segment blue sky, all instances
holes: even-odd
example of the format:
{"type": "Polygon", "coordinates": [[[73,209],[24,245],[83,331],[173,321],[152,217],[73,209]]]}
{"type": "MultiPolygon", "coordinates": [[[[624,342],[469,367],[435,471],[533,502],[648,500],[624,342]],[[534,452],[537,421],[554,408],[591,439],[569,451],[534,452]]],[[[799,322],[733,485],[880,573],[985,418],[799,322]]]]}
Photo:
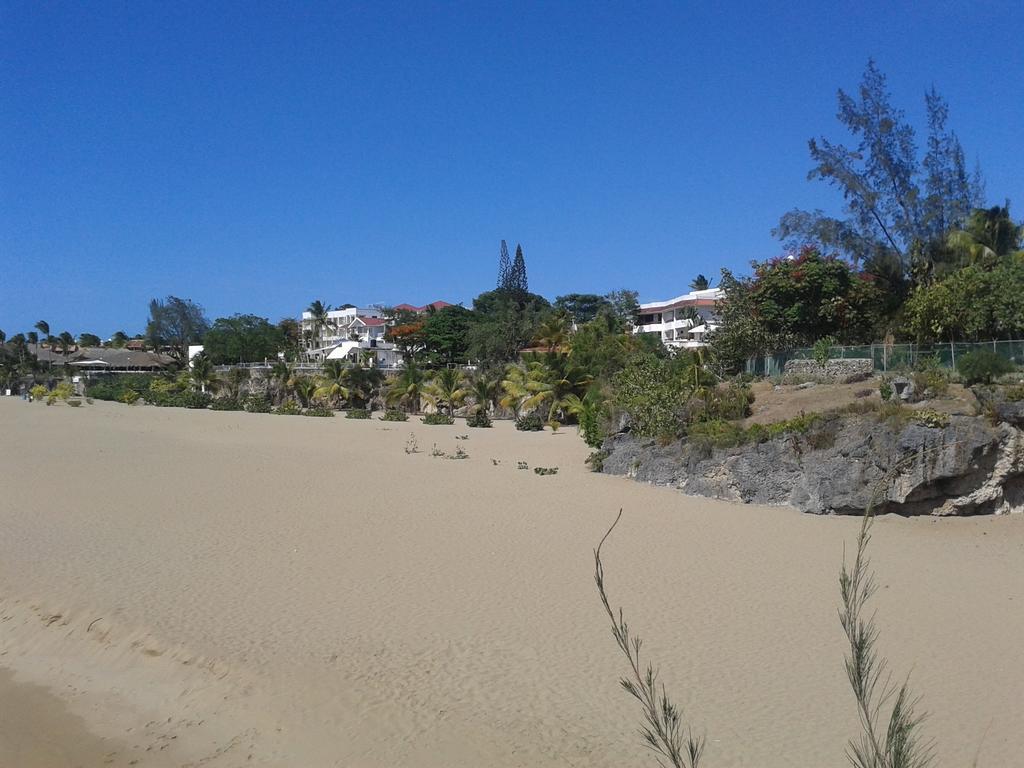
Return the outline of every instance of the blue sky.
{"type": "Polygon", "coordinates": [[[0,327],[11,334],[47,318],[54,332],[142,331],[150,298],[174,293],[203,304],[211,318],[246,311],[275,319],[298,312],[314,298],[336,303],[462,301],[494,286],[500,238],[524,246],[532,289],[545,295],[636,288],[645,301],[678,294],[698,271],[711,276],[781,252],[769,231],[793,206],[835,209],[842,201],[822,183],[806,182],[808,137],[842,135],[834,113],[836,88],[855,89],[869,55],[887,75],[895,99],[917,126],[923,123],[923,92],[933,83],[950,103],[952,121],[971,160],[982,163],[991,202],[1011,198],[1017,218],[1024,214],[1022,14],[1019,3],[814,3],[592,3],[57,3],[0,1],[0,327]]]}

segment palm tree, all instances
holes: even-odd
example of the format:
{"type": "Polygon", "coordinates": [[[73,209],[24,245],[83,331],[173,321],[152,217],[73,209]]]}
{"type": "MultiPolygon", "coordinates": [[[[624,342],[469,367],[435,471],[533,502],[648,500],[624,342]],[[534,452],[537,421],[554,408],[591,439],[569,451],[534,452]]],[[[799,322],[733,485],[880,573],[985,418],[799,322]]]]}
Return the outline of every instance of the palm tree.
{"type": "Polygon", "coordinates": [[[531,395],[531,382],[539,378],[536,361],[525,364],[511,364],[507,367],[504,378],[500,383],[504,395],[500,398],[499,403],[502,407],[512,411],[514,418],[518,418],[524,403],[531,395]]]}
{"type": "Polygon", "coordinates": [[[583,433],[584,440],[592,447],[598,447],[601,439],[600,421],[604,408],[604,403],[598,386],[592,386],[581,399],[577,394],[569,394],[565,399],[566,412],[577,417],[578,431],[583,433]]]}
{"type": "Polygon", "coordinates": [[[295,393],[303,407],[308,407],[316,397],[317,385],[316,381],[310,377],[297,375],[292,378],[290,382],[290,388],[295,393]]]}
{"type": "Polygon", "coordinates": [[[565,351],[568,345],[571,331],[571,324],[568,316],[564,313],[553,313],[540,324],[534,337],[534,343],[543,346],[548,352],[565,351]]]}
{"type": "Polygon", "coordinates": [[[538,368],[540,375],[527,383],[527,389],[532,393],[523,402],[523,407],[533,409],[548,405],[547,422],[554,422],[557,414],[567,408],[567,400],[570,395],[581,396],[592,382],[592,378],[586,370],[573,364],[566,356],[550,354],[538,368]]]}
{"type": "Polygon", "coordinates": [[[695,291],[705,290],[710,287],[710,281],[703,274],[699,274],[690,282],[690,288],[695,291]]]}
{"type": "Polygon", "coordinates": [[[471,382],[468,393],[473,401],[473,412],[477,413],[482,412],[486,414],[492,406],[498,404],[502,395],[501,382],[484,372],[480,372],[471,382]]]}
{"type": "Polygon", "coordinates": [[[329,320],[328,314],[331,308],[329,304],[325,304],[319,300],[313,300],[306,311],[310,313],[312,321],[312,330],[310,343],[320,345],[322,342],[322,332],[329,320]]]}
{"type": "Polygon", "coordinates": [[[195,355],[190,362],[190,368],[189,375],[193,386],[198,386],[201,392],[205,394],[208,386],[214,385],[217,380],[213,365],[210,359],[204,352],[195,355]]]}
{"type": "Polygon", "coordinates": [[[26,339],[28,343],[33,345],[33,347],[37,347],[39,342],[39,336],[37,331],[31,331],[26,334],[26,339]]]}
{"type": "Polygon", "coordinates": [[[113,334],[110,341],[110,345],[115,348],[123,348],[128,340],[127,334],[123,331],[118,331],[113,334]]]}
{"type": "Polygon", "coordinates": [[[316,398],[327,402],[336,405],[339,400],[349,400],[351,393],[348,383],[348,367],[338,360],[329,360],[325,363],[322,376],[317,379],[317,387],[314,394],[316,398]]]}
{"type": "Polygon", "coordinates": [[[62,353],[65,358],[68,356],[70,349],[75,343],[74,337],[67,331],[62,331],[58,338],[61,348],[62,353]]]}
{"type": "Polygon", "coordinates": [[[6,341],[6,333],[2,330],[0,330],[0,345],[4,344],[6,341]]]}
{"type": "Polygon", "coordinates": [[[372,411],[374,398],[378,395],[380,386],[384,378],[384,374],[378,369],[373,367],[359,365],[348,367],[345,371],[345,379],[349,392],[349,399],[355,407],[368,407],[372,411]]]}
{"type": "Polygon", "coordinates": [[[414,412],[420,411],[420,401],[427,378],[426,374],[412,358],[405,361],[402,369],[389,388],[384,400],[389,404],[397,403],[414,412]]]}
{"type": "Polygon", "coordinates": [[[422,397],[439,410],[443,409],[452,417],[455,408],[466,396],[468,392],[463,386],[465,382],[465,375],[459,368],[443,368],[433,378],[423,389],[422,397]]]}
{"type": "Polygon", "coordinates": [[[229,397],[236,400],[240,395],[242,386],[249,377],[249,371],[243,368],[234,367],[229,369],[223,379],[224,388],[227,392],[229,397]]]}
{"type": "Polygon", "coordinates": [[[1024,237],[1024,227],[1017,226],[1010,216],[1008,204],[987,209],[977,209],[972,212],[963,229],[951,232],[947,239],[947,244],[951,249],[960,254],[962,259],[968,263],[992,267],[999,257],[1008,255],[1018,250],[1024,237]]]}
{"type": "Polygon", "coordinates": [[[39,332],[43,338],[49,338],[50,334],[50,328],[47,322],[43,320],[39,320],[34,326],[39,332]]]}

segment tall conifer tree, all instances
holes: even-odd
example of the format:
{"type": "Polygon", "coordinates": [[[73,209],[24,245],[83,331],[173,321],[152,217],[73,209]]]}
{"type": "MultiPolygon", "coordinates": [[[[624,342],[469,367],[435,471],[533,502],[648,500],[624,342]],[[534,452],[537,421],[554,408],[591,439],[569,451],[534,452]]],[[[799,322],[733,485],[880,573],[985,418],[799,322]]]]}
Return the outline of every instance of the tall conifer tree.
{"type": "Polygon", "coordinates": [[[504,239],[501,241],[500,252],[497,289],[502,290],[508,290],[512,266],[506,242],[504,239]]]}

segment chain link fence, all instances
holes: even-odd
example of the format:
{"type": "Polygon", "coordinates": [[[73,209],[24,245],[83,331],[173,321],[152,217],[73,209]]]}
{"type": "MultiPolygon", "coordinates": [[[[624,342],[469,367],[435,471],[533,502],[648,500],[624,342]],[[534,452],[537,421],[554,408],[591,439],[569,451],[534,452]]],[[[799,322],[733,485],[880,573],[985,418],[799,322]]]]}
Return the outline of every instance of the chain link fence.
{"type": "MultiPolygon", "coordinates": [[[[829,348],[829,359],[859,358],[872,360],[876,372],[913,369],[920,359],[934,359],[940,367],[955,369],[957,359],[970,352],[980,350],[992,351],[1006,358],[1018,366],[1024,365],[1024,340],[993,340],[982,342],[954,342],[941,344],[886,344],[882,343],[854,346],[834,346],[829,348]]],[[[814,348],[800,348],[751,357],[746,364],[746,372],[758,376],[778,376],[784,372],[786,361],[793,359],[814,359],[814,348]]]]}

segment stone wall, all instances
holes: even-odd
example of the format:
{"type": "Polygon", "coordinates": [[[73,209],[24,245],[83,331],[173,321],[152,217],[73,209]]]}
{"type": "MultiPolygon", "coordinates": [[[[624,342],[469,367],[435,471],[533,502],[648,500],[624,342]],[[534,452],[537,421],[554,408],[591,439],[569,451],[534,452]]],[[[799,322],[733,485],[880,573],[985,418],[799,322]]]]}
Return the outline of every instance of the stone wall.
{"type": "Polygon", "coordinates": [[[871,359],[853,358],[827,360],[823,366],[813,359],[794,359],[787,361],[784,370],[784,376],[793,377],[798,377],[826,382],[840,382],[852,377],[868,377],[874,374],[874,364],[871,359]]]}

